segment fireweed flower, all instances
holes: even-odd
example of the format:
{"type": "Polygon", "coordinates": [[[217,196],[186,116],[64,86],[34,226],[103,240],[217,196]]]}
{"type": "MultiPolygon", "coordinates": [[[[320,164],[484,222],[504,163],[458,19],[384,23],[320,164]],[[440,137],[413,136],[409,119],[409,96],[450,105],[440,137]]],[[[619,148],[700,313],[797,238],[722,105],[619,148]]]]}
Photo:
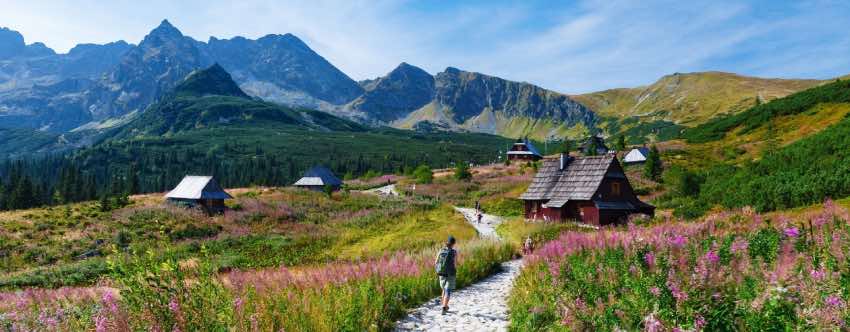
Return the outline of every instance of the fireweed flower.
{"type": "Polygon", "coordinates": [[[656,262],[655,255],[651,252],[647,252],[644,256],[645,263],[647,264],[649,268],[653,268],[654,267],[656,262]]]}
{"type": "Polygon", "coordinates": [[[659,296],[661,292],[660,288],[654,286],[649,289],[650,293],[657,297],[658,296],[659,296]]]}
{"type": "Polygon", "coordinates": [[[844,303],[843,300],[839,297],[835,295],[829,295],[825,300],[825,302],[828,306],[833,307],[842,307],[844,303]]]}
{"type": "Polygon", "coordinates": [[[800,234],[798,228],[794,227],[789,227],[791,228],[787,228],[784,230],[784,234],[788,237],[794,238],[799,236],[800,234]]]}
{"type": "Polygon", "coordinates": [[[687,242],[687,239],[681,235],[675,235],[675,236],[671,238],[670,243],[673,246],[679,248],[684,247],[687,242]]]}

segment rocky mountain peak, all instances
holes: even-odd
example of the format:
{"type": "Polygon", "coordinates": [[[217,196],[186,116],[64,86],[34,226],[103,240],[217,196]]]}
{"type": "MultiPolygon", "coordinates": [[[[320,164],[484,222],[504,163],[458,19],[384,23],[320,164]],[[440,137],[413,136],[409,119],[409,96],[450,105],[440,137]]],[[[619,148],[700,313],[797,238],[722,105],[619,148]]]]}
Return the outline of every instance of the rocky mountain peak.
{"type": "Polygon", "coordinates": [[[25,45],[23,36],[18,32],[5,27],[0,29],[0,59],[9,58],[17,55],[21,53],[25,50],[26,45],[25,45]]]}
{"type": "Polygon", "coordinates": [[[217,62],[206,69],[196,71],[187,76],[185,80],[178,85],[175,89],[175,94],[179,96],[194,96],[217,95],[250,98],[239,87],[233,80],[230,74],[222,67],[217,62]]]}

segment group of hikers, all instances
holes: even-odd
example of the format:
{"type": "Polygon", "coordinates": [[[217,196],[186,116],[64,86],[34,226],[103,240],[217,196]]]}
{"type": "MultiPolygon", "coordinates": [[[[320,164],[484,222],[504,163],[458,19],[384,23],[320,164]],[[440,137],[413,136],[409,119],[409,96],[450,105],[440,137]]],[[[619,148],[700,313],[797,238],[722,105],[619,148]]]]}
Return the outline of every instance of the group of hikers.
{"type": "MultiPolygon", "coordinates": [[[[435,269],[438,276],[440,287],[442,291],[441,300],[441,311],[443,315],[447,314],[449,309],[449,303],[451,295],[456,286],[456,267],[457,251],[454,247],[456,243],[456,239],[450,234],[444,246],[439,252],[435,261],[435,269]]],[[[522,251],[524,256],[532,253],[533,249],[533,242],[529,235],[525,240],[522,251]]],[[[482,223],[483,213],[481,209],[480,201],[476,201],[475,205],[477,222],[482,223]]]]}

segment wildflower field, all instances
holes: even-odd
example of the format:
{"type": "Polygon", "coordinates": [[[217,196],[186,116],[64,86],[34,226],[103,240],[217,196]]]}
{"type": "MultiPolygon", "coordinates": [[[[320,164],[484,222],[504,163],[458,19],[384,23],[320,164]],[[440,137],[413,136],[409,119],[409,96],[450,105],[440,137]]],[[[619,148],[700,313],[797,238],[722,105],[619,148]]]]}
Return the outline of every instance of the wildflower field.
{"type": "Polygon", "coordinates": [[[850,293],[850,216],[846,210],[828,199],[821,208],[798,212],[759,215],[750,210],[716,213],[694,222],[671,221],[589,232],[566,232],[526,258],[527,266],[518,278],[510,299],[512,331],[569,330],[723,331],[736,330],[779,331],[806,330],[844,330],[850,315],[847,304],[850,293]]]}

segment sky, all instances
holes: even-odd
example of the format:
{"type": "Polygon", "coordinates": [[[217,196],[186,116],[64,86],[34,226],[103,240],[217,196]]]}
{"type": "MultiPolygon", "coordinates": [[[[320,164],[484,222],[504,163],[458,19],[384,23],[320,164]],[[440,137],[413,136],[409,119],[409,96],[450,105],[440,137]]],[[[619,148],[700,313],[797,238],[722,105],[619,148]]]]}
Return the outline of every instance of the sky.
{"type": "Polygon", "coordinates": [[[564,93],[581,93],[613,88],[646,85],[669,73],[716,70],[763,77],[824,79],[850,74],[850,1],[726,1],[722,0],[570,1],[406,1],[402,0],[294,1],[251,0],[234,1],[196,0],[96,1],[88,0],[17,1],[0,0],[0,25],[22,32],[27,43],[41,42],[61,53],[80,43],[103,43],[120,40],[136,44],[165,18],[185,34],[200,41],[237,36],[257,38],[267,34],[292,33],[356,81],[386,74],[403,61],[435,74],[449,66],[535,84],[564,93]]]}

